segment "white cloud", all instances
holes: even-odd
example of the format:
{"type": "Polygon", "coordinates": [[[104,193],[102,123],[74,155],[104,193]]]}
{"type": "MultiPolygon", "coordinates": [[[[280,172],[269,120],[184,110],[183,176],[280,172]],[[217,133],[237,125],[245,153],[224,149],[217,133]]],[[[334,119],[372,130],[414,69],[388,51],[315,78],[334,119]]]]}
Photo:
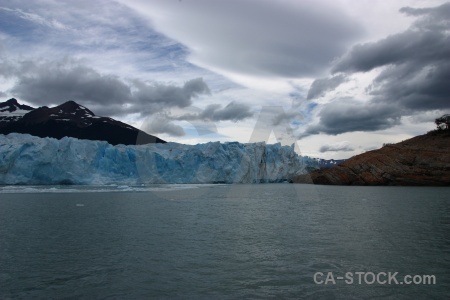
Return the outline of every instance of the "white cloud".
{"type": "MultiPolygon", "coordinates": [[[[135,0],[63,1],[19,1],[0,1],[0,26],[0,59],[33,62],[75,60],[97,73],[99,78],[114,78],[131,86],[127,79],[137,78],[147,84],[180,87],[193,78],[201,77],[212,92],[188,101],[178,114],[201,113],[209,106],[223,109],[231,102],[250,109],[244,111],[245,118],[237,124],[227,119],[234,114],[219,114],[208,134],[197,134],[196,125],[185,121],[168,123],[164,121],[158,122],[161,138],[189,143],[205,142],[212,140],[249,142],[254,131],[259,110],[265,106],[282,106],[286,113],[266,119],[271,127],[274,120],[289,121],[293,135],[304,131],[308,125],[317,125],[321,109],[338,104],[339,99],[354,98],[365,104],[370,98],[365,89],[381,73],[378,68],[365,73],[346,74],[348,81],[342,82],[335,90],[323,89],[312,102],[305,102],[309,88],[315,79],[326,77],[333,63],[354,44],[378,40],[392,34],[404,31],[415,20],[397,12],[403,6],[418,7],[435,6],[446,1],[430,0],[400,0],[396,1],[374,0],[322,0],[316,1],[278,0],[236,0],[216,1],[212,0],[154,1],[135,0]],[[182,129],[186,135],[175,138],[168,135],[180,135],[182,129]],[[246,111],[254,113],[252,118],[246,111]]],[[[402,124],[383,131],[346,133],[335,136],[320,134],[301,139],[302,152],[331,158],[332,152],[319,153],[320,145],[340,143],[344,139],[354,146],[354,151],[344,152],[347,157],[374,145],[396,141],[427,130],[433,116],[432,112],[401,119],[402,124]],[[416,126],[415,121],[426,122],[416,126]]],[[[1,79],[0,90],[10,97],[15,96],[10,88],[17,83],[15,78],[1,79]]],[[[119,118],[134,125],[142,122],[141,114],[133,110],[119,118]]],[[[102,103],[103,107],[116,98],[112,96],[102,103]]]]}
{"type": "Polygon", "coordinates": [[[25,20],[35,23],[39,25],[51,27],[51,28],[64,30],[65,29],[69,29],[69,27],[68,27],[59,21],[53,18],[46,18],[40,15],[39,14],[26,12],[20,9],[13,9],[5,7],[0,7],[0,10],[2,10],[16,14],[16,15],[25,20]]]}
{"type": "Polygon", "coordinates": [[[318,75],[327,69],[329,63],[337,56],[341,55],[349,44],[361,33],[360,27],[338,6],[329,1],[284,1],[280,2],[247,0],[211,1],[207,0],[181,1],[126,1],[122,2],[149,17],[158,30],[187,46],[190,51],[189,61],[201,66],[224,74],[231,73],[261,77],[275,77],[292,78],[318,75]]]}

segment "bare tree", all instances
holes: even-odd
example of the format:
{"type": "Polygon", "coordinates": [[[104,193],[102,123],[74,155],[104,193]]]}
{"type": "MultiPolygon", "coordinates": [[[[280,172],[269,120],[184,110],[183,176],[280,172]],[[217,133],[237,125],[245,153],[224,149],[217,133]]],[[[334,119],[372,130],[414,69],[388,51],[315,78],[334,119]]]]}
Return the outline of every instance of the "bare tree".
{"type": "Polygon", "coordinates": [[[435,124],[437,125],[437,129],[440,130],[449,130],[450,128],[450,114],[446,114],[441,117],[436,119],[435,120],[435,124]]]}

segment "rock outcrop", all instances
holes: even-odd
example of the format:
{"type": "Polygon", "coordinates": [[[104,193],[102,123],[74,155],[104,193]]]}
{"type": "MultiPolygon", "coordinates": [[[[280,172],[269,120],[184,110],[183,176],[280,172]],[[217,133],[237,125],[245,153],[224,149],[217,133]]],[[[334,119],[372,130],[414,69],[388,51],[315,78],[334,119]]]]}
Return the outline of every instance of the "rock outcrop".
{"type": "Polygon", "coordinates": [[[446,130],[434,131],[422,136],[418,136],[396,144],[388,144],[377,150],[370,151],[353,157],[338,165],[328,169],[318,170],[308,174],[298,176],[294,179],[294,183],[308,183],[332,185],[392,185],[423,186],[450,186],[450,131],[446,130]]]}

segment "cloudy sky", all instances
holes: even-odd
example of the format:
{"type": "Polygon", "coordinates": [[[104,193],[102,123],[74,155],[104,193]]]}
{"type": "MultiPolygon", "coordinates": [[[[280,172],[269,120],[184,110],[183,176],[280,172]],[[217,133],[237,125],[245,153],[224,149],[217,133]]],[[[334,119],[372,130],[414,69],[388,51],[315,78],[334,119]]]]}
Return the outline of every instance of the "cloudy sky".
{"type": "Polygon", "coordinates": [[[116,118],[170,141],[193,144],[211,141],[267,142],[296,143],[303,155],[327,158],[347,158],[390,142],[397,142],[433,129],[435,118],[450,111],[450,3],[437,0],[301,0],[176,0],[22,1],[0,0],[0,102],[12,97],[32,106],[55,105],[74,100],[88,107],[97,114],[116,118]]]}

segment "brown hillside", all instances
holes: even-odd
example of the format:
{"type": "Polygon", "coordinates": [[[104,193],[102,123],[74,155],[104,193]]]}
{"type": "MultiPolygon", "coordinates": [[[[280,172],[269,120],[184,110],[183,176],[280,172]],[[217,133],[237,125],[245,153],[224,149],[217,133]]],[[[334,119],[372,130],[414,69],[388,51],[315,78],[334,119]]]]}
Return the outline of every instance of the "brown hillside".
{"type": "Polygon", "coordinates": [[[294,179],[294,183],[307,183],[337,185],[406,185],[435,186],[450,185],[450,133],[447,131],[436,131],[395,144],[387,145],[377,150],[370,151],[354,157],[340,164],[329,169],[318,170],[308,174],[298,176],[294,179]]]}

